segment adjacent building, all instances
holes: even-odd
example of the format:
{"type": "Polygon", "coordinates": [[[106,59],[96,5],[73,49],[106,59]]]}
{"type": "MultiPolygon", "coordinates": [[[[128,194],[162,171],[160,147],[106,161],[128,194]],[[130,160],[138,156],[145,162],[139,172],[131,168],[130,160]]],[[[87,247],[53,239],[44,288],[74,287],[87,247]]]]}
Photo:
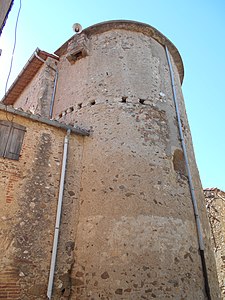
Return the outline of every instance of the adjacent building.
{"type": "Polygon", "coordinates": [[[204,189],[204,193],[206,202],[207,211],[209,219],[211,231],[211,238],[215,256],[218,276],[222,299],[225,299],[225,192],[217,188],[207,188],[209,189],[204,189]]]}

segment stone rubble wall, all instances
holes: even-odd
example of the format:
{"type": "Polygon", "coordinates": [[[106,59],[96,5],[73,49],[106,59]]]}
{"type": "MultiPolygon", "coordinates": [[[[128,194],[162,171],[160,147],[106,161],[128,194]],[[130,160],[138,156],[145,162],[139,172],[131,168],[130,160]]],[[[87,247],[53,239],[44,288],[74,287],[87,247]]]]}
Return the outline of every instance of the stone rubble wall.
{"type": "Polygon", "coordinates": [[[216,261],[217,271],[219,283],[221,294],[223,300],[225,299],[225,192],[222,191],[216,188],[206,189],[205,188],[204,192],[207,210],[208,215],[210,223],[212,244],[214,249],[214,253],[216,261]]]}
{"type": "MultiPolygon", "coordinates": [[[[91,137],[84,138],[70,135],[67,173],[66,177],[55,279],[52,299],[101,300],[122,299],[126,300],[149,299],[206,299],[195,220],[184,159],[179,136],[168,65],[164,47],[145,32],[135,31],[128,25],[127,29],[112,29],[86,36],[85,31],[71,38],[67,49],[60,56],[58,67],[59,74],[54,107],[53,117],[61,122],[91,129],[91,137]]],[[[27,127],[22,152],[18,162],[0,158],[2,167],[0,200],[2,205],[0,232],[2,237],[0,275],[1,284],[6,299],[46,299],[47,284],[52,245],[65,131],[17,116],[13,120],[27,127]]],[[[171,56],[175,77],[175,81],[185,141],[196,194],[206,247],[205,253],[212,299],[217,300],[219,296],[214,257],[211,250],[210,235],[203,194],[194,155],[177,66],[171,56]]],[[[54,74],[44,65],[14,105],[48,117],[54,78],[54,74]]],[[[2,119],[7,118],[2,111],[2,119]]]]}
{"type": "MultiPolygon", "coordinates": [[[[66,131],[8,113],[0,111],[0,120],[13,119],[13,122],[23,125],[26,129],[20,159],[16,161],[0,157],[0,221],[0,299],[21,299],[25,300],[36,299],[46,299],[47,287],[54,231],[62,158],[64,138],[66,131]]],[[[73,251],[75,243],[75,232],[78,209],[78,201],[79,193],[81,156],[83,144],[83,138],[71,134],[69,144],[68,170],[71,174],[66,178],[61,229],[64,234],[60,237],[59,248],[59,260],[60,270],[57,270],[57,274],[61,278],[60,282],[55,281],[57,287],[67,289],[68,285],[66,277],[74,262],[73,251]]]]}
{"type": "MultiPolygon", "coordinates": [[[[69,61],[67,52],[60,57],[59,68],[60,76],[57,89],[53,116],[66,124],[75,123],[92,128],[92,136],[84,141],[83,165],[81,183],[80,210],[75,250],[75,261],[71,274],[72,291],[71,299],[83,300],[90,299],[206,299],[201,262],[198,250],[197,234],[187,176],[177,125],[168,66],[164,47],[150,37],[136,32],[123,30],[110,30],[89,37],[87,55],[71,63],[71,55],[69,61]]],[[[206,256],[211,288],[212,299],[218,299],[218,287],[213,255],[210,249],[210,238],[203,193],[194,156],[192,143],[177,69],[173,62],[177,92],[184,133],[195,187],[206,246],[206,256]]],[[[77,44],[82,37],[77,35],[70,41],[68,52],[72,43],[77,44]]]]}
{"type": "Polygon", "coordinates": [[[32,80],[24,90],[13,105],[17,109],[21,109],[26,112],[30,112],[30,113],[39,115],[49,118],[50,104],[53,92],[54,85],[55,71],[51,68],[56,68],[55,60],[49,57],[47,59],[45,64],[43,64],[37,73],[32,80]]]}

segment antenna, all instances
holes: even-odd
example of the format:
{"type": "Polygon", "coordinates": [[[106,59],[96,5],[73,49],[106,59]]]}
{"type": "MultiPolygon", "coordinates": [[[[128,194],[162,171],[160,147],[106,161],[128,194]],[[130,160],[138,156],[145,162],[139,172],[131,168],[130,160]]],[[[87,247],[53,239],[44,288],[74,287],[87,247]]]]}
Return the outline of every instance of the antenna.
{"type": "Polygon", "coordinates": [[[75,23],[75,25],[74,23],[72,27],[74,32],[77,33],[81,33],[82,29],[82,27],[79,23],[75,23]]]}

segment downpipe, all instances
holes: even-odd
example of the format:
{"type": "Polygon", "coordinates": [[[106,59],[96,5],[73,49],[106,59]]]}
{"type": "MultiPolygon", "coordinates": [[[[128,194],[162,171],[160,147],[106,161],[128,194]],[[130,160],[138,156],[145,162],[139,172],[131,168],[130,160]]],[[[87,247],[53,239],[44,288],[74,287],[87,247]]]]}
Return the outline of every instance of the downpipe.
{"type": "Polygon", "coordinates": [[[197,202],[195,195],[193,182],[187,154],[186,145],[184,139],[183,131],[181,121],[179,107],[177,99],[176,90],[175,86],[173,70],[170,58],[170,55],[167,46],[165,46],[166,57],[168,63],[171,81],[173,96],[177,119],[180,138],[181,144],[183,150],[185,162],[186,167],[187,171],[189,186],[194,212],[197,231],[198,237],[199,250],[201,259],[203,275],[205,283],[205,290],[208,298],[209,300],[213,299],[211,297],[207,270],[205,256],[205,251],[204,253],[205,248],[204,244],[202,231],[197,202]]]}
{"type": "Polygon", "coordinates": [[[57,210],[55,225],[54,238],[53,243],[51,260],[49,276],[48,282],[47,295],[48,299],[51,299],[52,295],[55,268],[56,264],[57,251],[58,245],[59,232],[60,228],[61,215],[63,199],[64,185],[65,181],[66,167],[67,162],[68,146],[69,140],[70,130],[67,130],[67,133],[64,140],[64,147],[62,165],[60,183],[58,199],[57,210]]]}

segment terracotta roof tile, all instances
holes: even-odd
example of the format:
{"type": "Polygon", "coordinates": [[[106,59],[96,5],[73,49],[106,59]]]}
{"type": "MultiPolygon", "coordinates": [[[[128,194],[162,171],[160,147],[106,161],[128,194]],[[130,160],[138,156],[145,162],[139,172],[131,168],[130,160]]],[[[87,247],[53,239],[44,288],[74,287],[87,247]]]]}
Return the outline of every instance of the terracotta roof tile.
{"type": "Polygon", "coordinates": [[[44,62],[39,59],[36,55],[38,55],[41,59],[45,61],[48,57],[50,57],[58,60],[58,56],[48,53],[37,48],[22,70],[3,98],[2,101],[5,105],[13,105],[19,96],[23,91],[28,84],[29,84],[40,68],[43,64],[44,62]]]}

